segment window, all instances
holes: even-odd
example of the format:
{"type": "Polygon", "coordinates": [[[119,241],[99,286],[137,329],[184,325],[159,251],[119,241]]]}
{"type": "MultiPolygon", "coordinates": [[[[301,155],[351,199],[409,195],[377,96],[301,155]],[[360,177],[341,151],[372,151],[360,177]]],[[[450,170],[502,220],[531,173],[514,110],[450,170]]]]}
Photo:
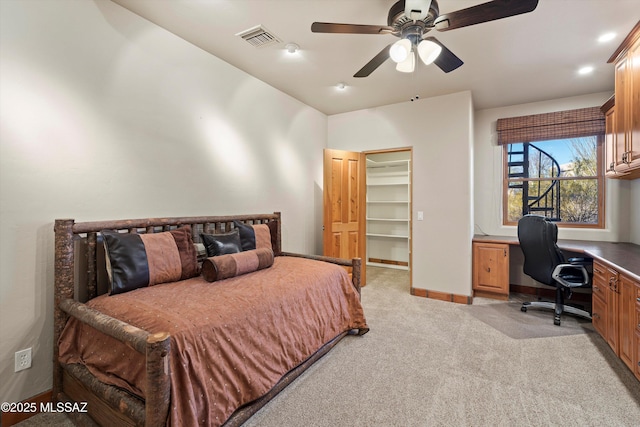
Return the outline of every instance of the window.
{"type": "Polygon", "coordinates": [[[505,144],[504,149],[505,168],[504,173],[504,223],[514,225],[524,214],[539,214],[561,224],[601,228],[604,222],[602,209],[603,203],[602,143],[599,135],[567,139],[505,144]]]}
{"type": "Polygon", "coordinates": [[[528,214],[538,214],[557,222],[562,226],[604,228],[604,191],[603,158],[604,116],[598,107],[500,119],[497,123],[498,143],[503,146],[503,224],[515,225],[522,216],[528,214]]]}

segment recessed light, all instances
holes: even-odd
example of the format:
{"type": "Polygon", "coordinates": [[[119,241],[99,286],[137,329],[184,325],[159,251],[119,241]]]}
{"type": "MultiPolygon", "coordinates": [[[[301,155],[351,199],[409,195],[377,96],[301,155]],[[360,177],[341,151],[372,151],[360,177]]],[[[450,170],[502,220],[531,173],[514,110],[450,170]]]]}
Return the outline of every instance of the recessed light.
{"type": "Polygon", "coordinates": [[[582,67],[578,70],[578,74],[582,75],[586,75],[591,73],[594,71],[594,67],[592,66],[586,66],[582,67]]]}
{"type": "Polygon", "coordinates": [[[607,33],[603,34],[598,38],[598,42],[602,43],[607,42],[613,40],[616,36],[616,34],[612,32],[607,33]]]}
{"type": "Polygon", "coordinates": [[[289,43],[285,45],[285,48],[289,54],[293,54],[297,53],[300,48],[296,43],[289,43]]]}
{"type": "Polygon", "coordinates": [[[341,90],[345,90],[347,86],[346,85],[345,83],[341,82],[336,85],[337,90],[338,89],[341,90]]]}

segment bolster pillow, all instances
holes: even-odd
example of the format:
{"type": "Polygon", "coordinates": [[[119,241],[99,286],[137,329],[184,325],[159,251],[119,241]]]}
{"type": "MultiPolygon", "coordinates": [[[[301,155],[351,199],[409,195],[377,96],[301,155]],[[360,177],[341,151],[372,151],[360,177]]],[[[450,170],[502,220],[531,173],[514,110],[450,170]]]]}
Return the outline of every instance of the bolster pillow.
{"type": "Polygon", "coordinates": [[[202,265],[202,275],[205,280],[211,282],[237,276],[270,267],[274,261],[274,256],[273,251],[269,248],[262,248],[260,249],[250,250],[232,254],[223,255],[207,258],[202,265]]]}

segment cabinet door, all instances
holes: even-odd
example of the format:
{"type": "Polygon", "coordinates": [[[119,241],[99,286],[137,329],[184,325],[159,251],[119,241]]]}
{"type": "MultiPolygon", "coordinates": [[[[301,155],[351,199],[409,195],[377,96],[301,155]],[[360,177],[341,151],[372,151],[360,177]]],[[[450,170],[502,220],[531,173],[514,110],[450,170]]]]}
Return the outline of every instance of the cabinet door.
{"type": "Polygon", "coordinates": [[[473,258],[473,267],[474,275],[473,286],[474,290],[483,291],[508,296],[509,292],[509,279],[508,275],[509,267],[509,250],[508,245],[504,244],[478,243],[474,243],[473,258]]]}
{"type": "Polygon", "coordinates": [[[635,343],[636,291],[636,285],[631,279],[626,276],[621,274],[619,277],[618,287],[619,295],[619,358],[632,370],[634,369],[635,351],[634,347],[635,343]]]}
{"type": "Polygon", "coordinates": [[[636,377],[640,380],[640,332],[636,332],[636,359],[635,368],[634,372],[636,377]]]}
{"type": "Polygon", "coordinates": [[[592,323],[595,330],[606,340],[607,322],[607,311],[606,304],[604,300],[594,295],[592,301],[592,323]]]}
{"type": "Polygon", "coordinates": [[[616,163],[615,148],[615,107],[611,107],[605,114],[605,176],[615,176],[617,175],[614,169],[616,163]]]}
{"type": "Polygon", "coordinates": [[[608,332],[608,314],[607,303],[609,288],[606,273],[606,267],[597,261],[594,261],[593,266],[592,293],[592,323],[597,332],[602,336],[605,341],[608,341],[607,330],[608,332]]]}
{"type": "Polygon", "coordinates": [[[605,272],[608,285],[607,294],[607,342],[616,354],[619,354],[619,305],[618,282],[618,273],[610,268],[606,268],[605,272]]]}
{"type": "Polygon", "coordinates": [[[629,138],[627,146],[628,154],[627,162],[629,163],[629,167],[633,169],[640,168],[640,39],[630,49],[628,55],[629,60],[628,69],[630,84],[629,97],[629,113],[630,127],[629,138]]]}
{"type": "Polygon", "coordinates": [[[629,138],[630,120],[629,112],[630,90],[630,84],[628,72],[629,68],[629,64],[628,57],[623,57],[615,66],[615,100],[616,98],[614,129],[615,129],[615,164],[616,170],[623,173],[628,171],[628,166],[625,162],[628,142],[629,138]]]}

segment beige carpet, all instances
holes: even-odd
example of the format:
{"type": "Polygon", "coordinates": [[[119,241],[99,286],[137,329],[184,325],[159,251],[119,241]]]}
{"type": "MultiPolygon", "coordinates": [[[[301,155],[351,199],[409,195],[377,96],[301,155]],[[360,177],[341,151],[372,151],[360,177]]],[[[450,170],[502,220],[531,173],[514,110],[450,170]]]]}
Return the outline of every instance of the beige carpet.
{"type": "MultiPolygon", "coordinates": [[[[246,423],[246,427],[321,426],[540,426],[613,426],[640,427],[640,384],[597,334],[590,333],[523,339],[515,339],[471,313],[471,307],[422,298],[409,295],[407,273],[392,269],[368,268],[368,285],[363,290],[363,302],[371,332],[361,337],[347,337],[246,423]]],[[[476,298],[476,305],[487,306],[509,304],[476,298]]],[[[57,418],[46,424],[32,424],[28,421],[20,426],[60,425],[57,418]]],[[[551,312],[539,312],[545,314],[553,327],[551,312]]],[[[513,322],[512,318],[505,316],[501,322],[513,322]]],[[[530,310],[521,314],[527,316],[535,313],[530,310]]]]}
{"type": "MultiPolygon", "coordinates": [[[[348,337],[245,424],[249,427],[306,426],[577,426],[640,426],[640,384],[597,334],[587,333],[556,337],[528,339],[513,339],[469,313],[469,307],[409,295],[407,276],[394,270],[368,268],[368,286],[363,289],[363,303],[371,331],[363,337],[348,337]]],[[[477,298],[477,304],[508,304],[477,298]]]]}

